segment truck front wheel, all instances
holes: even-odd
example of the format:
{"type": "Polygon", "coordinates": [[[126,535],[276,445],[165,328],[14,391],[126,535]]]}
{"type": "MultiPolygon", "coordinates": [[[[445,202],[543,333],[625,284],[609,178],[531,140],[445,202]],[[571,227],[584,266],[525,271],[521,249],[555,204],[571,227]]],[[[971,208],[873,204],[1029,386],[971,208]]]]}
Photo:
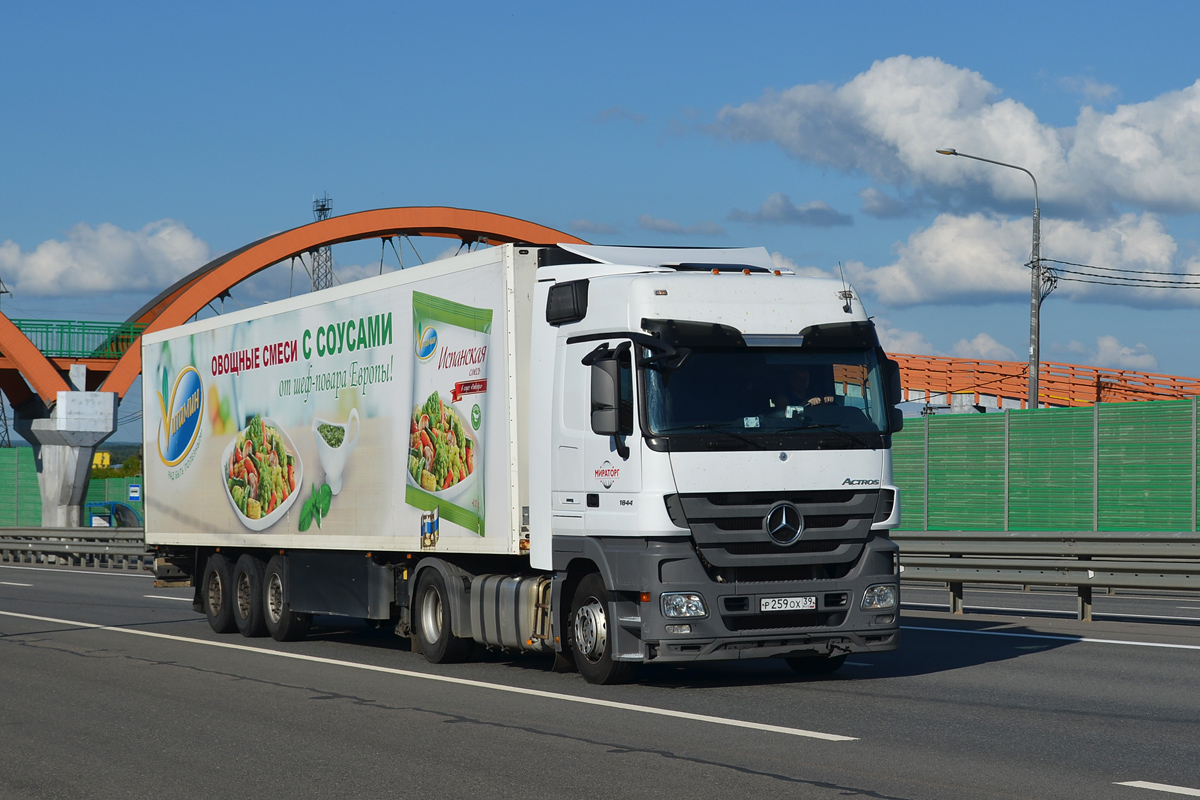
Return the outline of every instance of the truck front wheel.
{"type": "Polygon", "coordinates": [[[217,633],[229,633],[236,629],[232,608],[233,604],[232,566],[228,557],[220,553],[212,553],[207,561],[202,581],[202,601],[205,613],[211,628],[217,633]]]}
{"type": "Polygon", "coordinates": [[[285,602],[286,593],[285,562],[282,556],[276,555],[271,558],[265,571],[262,583],[263,595],[263,607],[266,627],[272,638],[279,642],[300,640],[307,635],[312,619],[311,614],[292,612],[289,602],[285,602]]]}
{"type": "Polygon", "coordinates": [[[416,612],[416,636],[422,652],[430,663],[450,663],[464,661],[472,648],[472,641],[453,635],[449,597],[442,575],[434,568],[427,568],[421,572],[417,582],[413,606],[416,612]]]}
{"type": "Polygon", "coordinates": [[[568,629],[572,654],[579,671],[590,684],[614,684],[627,682],[633,675],[633,667],[629,662],[614,661],[615,633],[608,615],[610,595],[598,573],[590,573],[582,579],[575,592],[568,629]]]}

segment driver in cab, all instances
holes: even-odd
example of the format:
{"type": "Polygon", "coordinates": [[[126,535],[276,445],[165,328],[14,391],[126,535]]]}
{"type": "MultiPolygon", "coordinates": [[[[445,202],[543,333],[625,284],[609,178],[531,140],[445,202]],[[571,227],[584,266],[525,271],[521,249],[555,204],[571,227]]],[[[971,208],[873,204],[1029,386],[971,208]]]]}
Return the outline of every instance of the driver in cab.
{"type": "Polygon", "coordinates": [[[816,407],[823,404],[830,405],[835,404],[835,398],[832,394],[822,395],[810,387],[810,376],[808,368],[798,367],[791,371],[772,395],[773,414],[783,416],[789,419],[803,414],[806,408],[816,407]]]}

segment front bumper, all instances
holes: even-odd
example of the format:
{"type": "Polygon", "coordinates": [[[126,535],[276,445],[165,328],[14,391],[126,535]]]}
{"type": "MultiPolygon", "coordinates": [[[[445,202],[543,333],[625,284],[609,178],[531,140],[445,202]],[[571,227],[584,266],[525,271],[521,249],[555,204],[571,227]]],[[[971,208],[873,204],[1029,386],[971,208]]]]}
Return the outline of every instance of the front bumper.
{"type": "Polygon", "coordinates": [[[623,660],[675,662],[785,657],[891,651],[899,645],[899,577],[894,571],[896,545],[881,534],[870,538],[856,564],[844,575],[835,579],[772,580],[719,583],[710,578],[690,542],[649,542],[644,552],[643,585],[650,589],[650,602],[639,603],[635,614],[627,603],[614,603],[613,616],[622,630],[618,635],[617,657],[623,660]],[[667,619],[661,612],[660,597],[663,592],[700,592],[710,613],[703,619],[667,619]],[[896,585],[897,606],[883,610],[862,610],[860,604],[867,587],[878,584],[896,585]],[[808,611],[761,612],[760,599],[782,597],[814,597],[816,608],[808,611]],[[668,632],[667,626],[688,625],[689,633],[668,632]]]}

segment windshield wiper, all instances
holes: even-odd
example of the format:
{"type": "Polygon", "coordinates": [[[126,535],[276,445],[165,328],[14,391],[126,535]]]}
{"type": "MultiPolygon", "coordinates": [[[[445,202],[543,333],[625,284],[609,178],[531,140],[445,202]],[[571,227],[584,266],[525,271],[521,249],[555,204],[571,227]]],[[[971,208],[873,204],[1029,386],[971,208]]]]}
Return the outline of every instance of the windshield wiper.
{"type": "Polygon", "coordinates": [[[705,431],[719,433],[723,434],[741,442],[751,445],[758,449],[766,449],[765,445],[752,439],[711,423],[703,423],[694,425],[667,429],[657,432],[663,435],[669,435],[673,433],[682,433],[688,431],[705,431]]]}
{"type": "Polygon", "coordinates": [[[819,423],[809,423],[798,427],[786,429],[786,433],[804,430],[811,430],[818,429],[831,431],[850,441],[862,446],[867,449],[875,449],[866,440],[855,434],[842,429],[845,426],[819,423]]]}

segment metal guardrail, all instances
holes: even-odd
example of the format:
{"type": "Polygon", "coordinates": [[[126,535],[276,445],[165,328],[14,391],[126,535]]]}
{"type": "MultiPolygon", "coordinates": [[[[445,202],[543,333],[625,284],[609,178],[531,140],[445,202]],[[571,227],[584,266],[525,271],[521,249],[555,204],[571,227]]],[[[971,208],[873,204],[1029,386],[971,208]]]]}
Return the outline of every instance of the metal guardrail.
{"type": "Polygon", "coordinates": [[[1076,587],[1078,594],[1078,618],[1091,621],[1093,589],[1200,590],[1200,532],[1152,532],[892,531],[892,537],[899,545],[902,581],[929,581],[949,584],[951,613],[963,614],[963,584],[1003,584],[1076,587]]]}
{"type": "Polygon", "coordinates": [[[153,569],[153,556],[146,553],[143,528],[2,528],[0,532],[0,563],[35,564],[57,564],[99,568],[132,570],[153,569]]]}
{"type": "Polygon", "coordinates": [[[118,358],[127,351],[146,328],[146,324],[132,323],[88,322],[64,320],[11,319],[13,323],[46,357],[81,358],[118,358]]]}

